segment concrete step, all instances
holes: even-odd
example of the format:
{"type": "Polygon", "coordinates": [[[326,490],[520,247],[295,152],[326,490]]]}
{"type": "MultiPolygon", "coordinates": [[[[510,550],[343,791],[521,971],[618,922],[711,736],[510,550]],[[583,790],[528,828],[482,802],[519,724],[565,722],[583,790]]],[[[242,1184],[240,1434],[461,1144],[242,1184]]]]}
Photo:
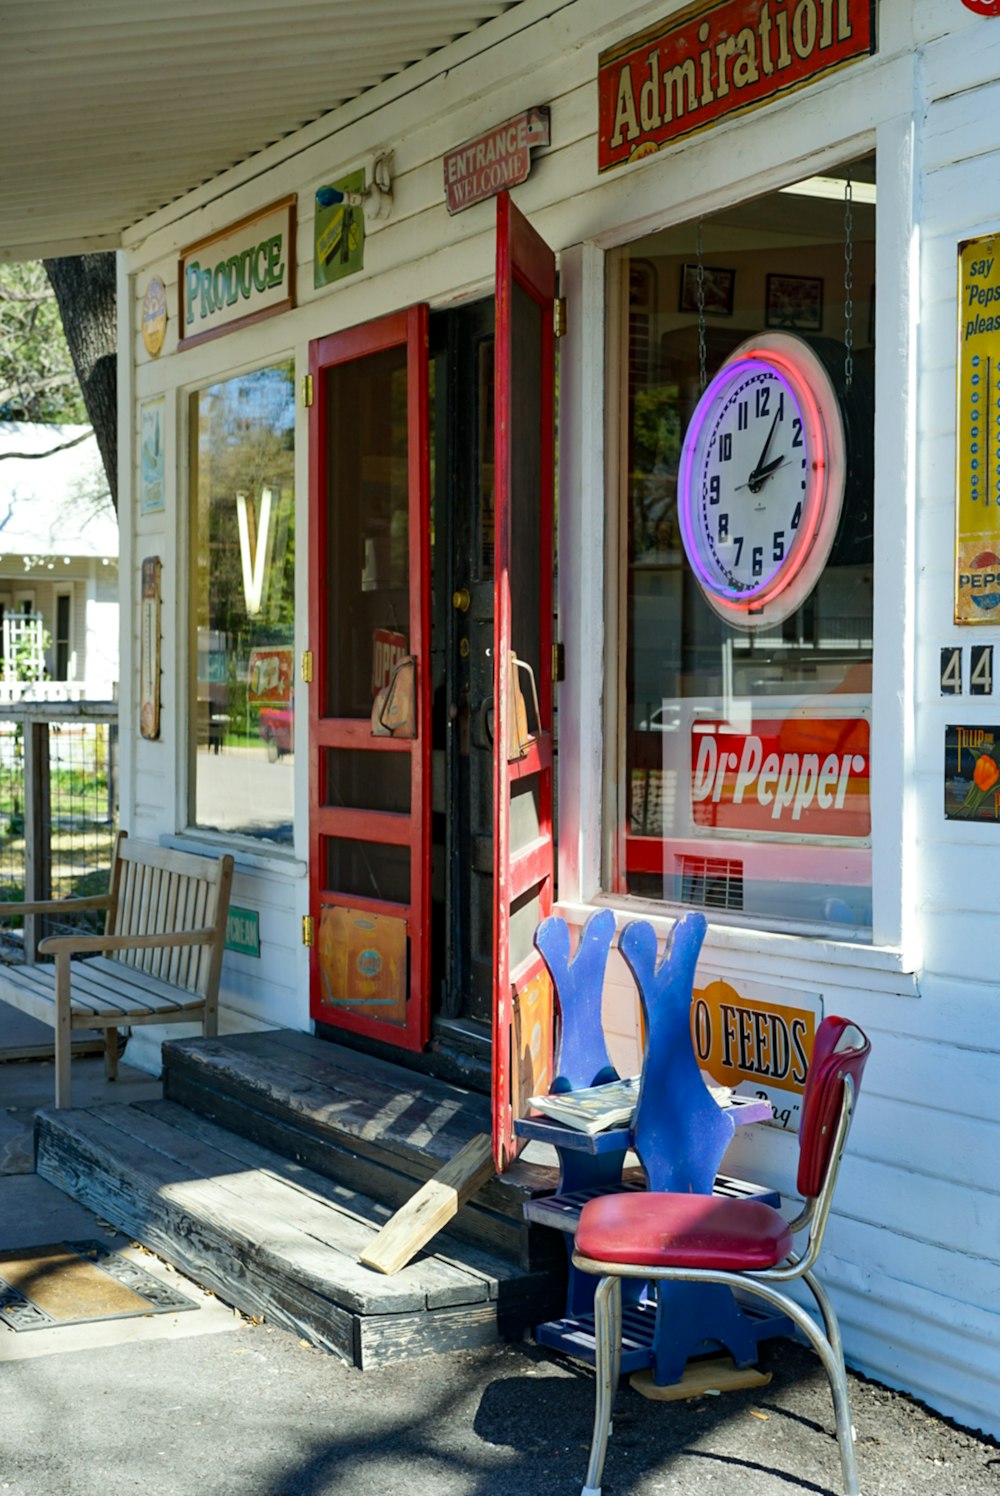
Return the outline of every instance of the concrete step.
{"type": "Polygon", "coordinates": [[[565,1289],[550,1273],[529,1271],[449,1235],[439,1237],[409,1265],[390,1278],[362,1266],[357,1258],[392,1213],[389,1205],[316,1173],[171,1101],[42,1112],[36,1122],[37,1173],[170,1262],[187,1275],[245,1313],[278,1323],[360,1368],[435,1352],[478,1346],[518,1334],[554,1313],[565,1289]]]}

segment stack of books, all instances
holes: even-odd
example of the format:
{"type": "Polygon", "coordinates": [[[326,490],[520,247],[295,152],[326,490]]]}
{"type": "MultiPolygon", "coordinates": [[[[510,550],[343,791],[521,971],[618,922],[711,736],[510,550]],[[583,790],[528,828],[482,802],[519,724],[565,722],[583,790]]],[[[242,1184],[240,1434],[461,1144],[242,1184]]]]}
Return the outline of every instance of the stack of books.
{"type": "Polygon", "coordinates": [[[639,1076],[577,1090],[529,1097],[529,1105],[549,1117],[582,1132],[592,1135],[610,1128],[630,1124],[638,1098],[639,1076]]]}

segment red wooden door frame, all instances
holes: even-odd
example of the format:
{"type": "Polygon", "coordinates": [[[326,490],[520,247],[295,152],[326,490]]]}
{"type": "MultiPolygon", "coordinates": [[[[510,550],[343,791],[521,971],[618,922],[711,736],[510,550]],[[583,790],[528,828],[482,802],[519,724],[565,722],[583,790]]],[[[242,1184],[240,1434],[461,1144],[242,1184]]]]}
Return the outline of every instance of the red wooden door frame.
{"type": "Polygon", "coordinates": [[[512,1028],[515,995],[545,968],[536,952],[511,970],[510,911],[516,899],[537,888],[539,918],[551,912],[554,891],[552,681],[554,450],[554,311],[556,271],[554,254],[503,192],[497,202],[496,331],[495,350],[495,453],[494,776],[494,886],[493,1143],[496,1166],[502,1170],[514,1155],[512,1091],[513,1083],[512,1028]],[[536,740],[521,759],[508,763],[507,747],[512,705],[509,688],[510,651],[517,648],[512,636],[512,603],[510,579],[514,493],[513,431],[514,393],[518,354],[513,345],[512,307],[515,282],[541,309],[541,369],[539,410],[541,462],[537,479],[540,561],[538,696],[540,721],[536,740]],[[530,845],[511,852],[510,800],[513,783],[535,777],[538,782],[539,835],[530,845]]]}
{"type": "Polygon", "coordinates": [[[426,1047],[430,1032],[431,764],[431,702],[429,657],[431,633],[428,307],[420,305],[315,341],[309,350],[314,397],[310,417],[309,634],[313,656],[313,682],[309,691],[309,861],[310,905],[316,936],[310,960],[312,1017],[416,1052],[426,1047]],[[407,348],[409,577],[409,651],[416,658],[417,736],[413,739],[373,738],[366,718],[335,718],[325,715],[329,666],[327,589],[329,448],[326,417],[329,369],[400,345],[407,348]],[[356,1009],[334,1009],[319,1004],[319,932],[321,909],[332,904],[405,918],[409,944],[409,986],[404,1026],[391,1024],[356,1009]],[[410,754],[410,809],[408,814],[332,806],[327,793],[326,750],[336,748],[410,754]],[[323,843],[327,835],[410,848],[410,901],[406,906],[324,888],[323,843]]]}

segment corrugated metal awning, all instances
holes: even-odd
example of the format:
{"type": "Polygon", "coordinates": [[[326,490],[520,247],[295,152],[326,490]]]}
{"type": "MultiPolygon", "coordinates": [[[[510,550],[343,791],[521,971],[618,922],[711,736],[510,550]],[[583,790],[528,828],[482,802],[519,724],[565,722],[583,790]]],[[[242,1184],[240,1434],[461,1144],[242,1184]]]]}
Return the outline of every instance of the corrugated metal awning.
{"type": "Polygon", "coordinates": [[[518,0],[184,0],[0,0],[0,51],[4,68],[0,96],[0,261],[117,247],[122,230],[186,192],[506,11],[518,0]]]}

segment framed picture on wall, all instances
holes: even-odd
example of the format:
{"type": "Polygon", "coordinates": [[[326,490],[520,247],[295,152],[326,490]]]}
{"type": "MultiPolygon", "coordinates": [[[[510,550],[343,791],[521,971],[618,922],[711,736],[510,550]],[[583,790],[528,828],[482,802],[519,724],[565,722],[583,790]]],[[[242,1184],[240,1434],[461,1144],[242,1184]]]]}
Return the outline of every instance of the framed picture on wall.
{"type": "Polygon", "coordinates": [[[165,401],[163,395],[143,402],[140,408],[140,449],[139,482],[140,513],[145,514],[164,511],[165,507],[164,419],[165,401]]]}
{"type": "Polygon", "coordinates": [[[823,281],[819,278],[780,274],[768,274],[766,278],[765,323],[767,327],[791,330],[819,331],[822,326],[823,296],[823,281]]]}
{"type": "MultiPolygon", "coordinates": [[[[725,317],[733,314],[735,270],[726,268],[705,265],[703,269],[704,303],[705,316],[725,317]]],[[[689,313],[699,312],[698,281],[699,266],[685,263],[681,268],[681,279],[679,311],[689,313]]]]}
{"type": "Polygon", "coordinates": [[[656,296],[656,269],[649,260],[637,259],[629,261],[629,312],[651,312],[655,310],[656,296]]]}

